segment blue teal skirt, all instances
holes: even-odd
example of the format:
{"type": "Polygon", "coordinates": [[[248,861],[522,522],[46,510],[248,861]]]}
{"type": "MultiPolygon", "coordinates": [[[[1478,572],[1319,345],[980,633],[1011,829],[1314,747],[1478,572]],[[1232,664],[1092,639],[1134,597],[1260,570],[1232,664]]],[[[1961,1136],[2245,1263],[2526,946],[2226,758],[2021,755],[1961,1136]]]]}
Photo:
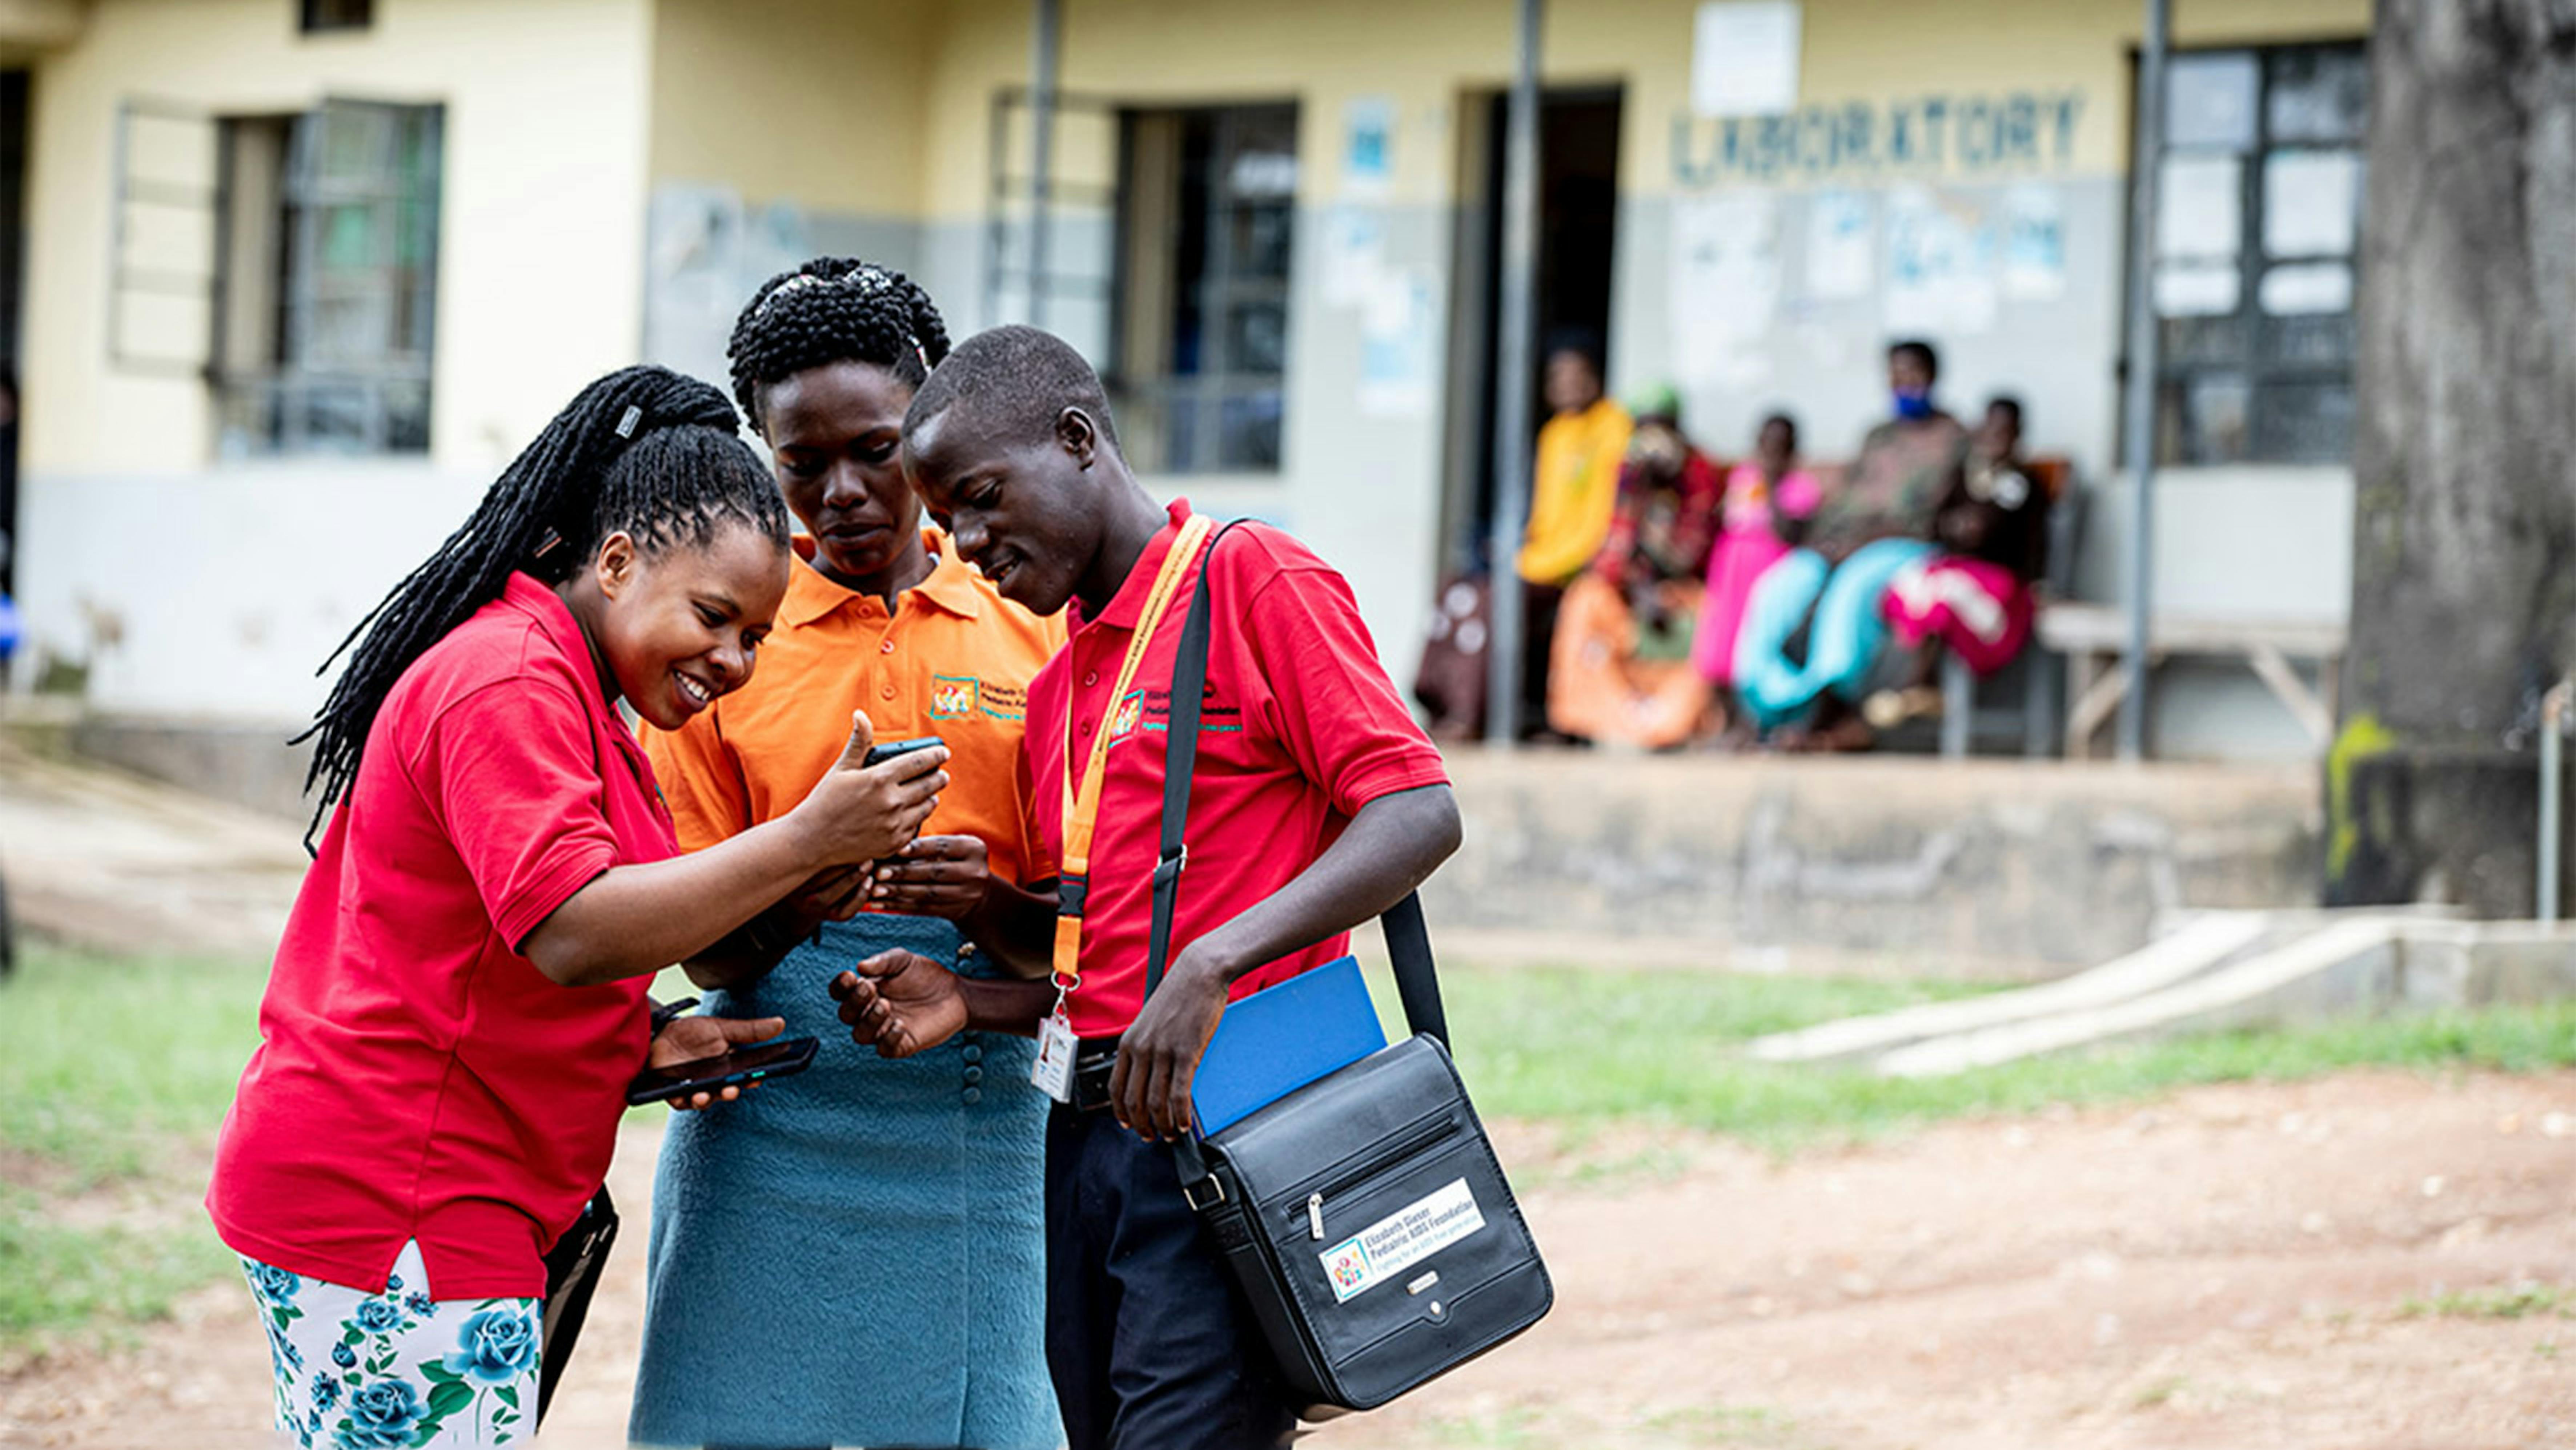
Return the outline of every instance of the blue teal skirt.
{"type": "Polygon", "coordinates": [[[858,959],[897,946],[957,964],[960,938],[946,921],[873,915],[825,928],[821,946],[800,946],[764,980],[745,991],[708,993],[706,1011],[730,1017],[784,1016],[789,1035],[818,1035],[824,1044],[811,1069],[708,1111],[673,1115],[661,1154],[651,1215],[647,1317],[628,1436],[643,1445],[823,1446],[974,1446],[994,1450],[1050,1450],[1064,1439],[1043,1355],[1043,1141],[1048,1100],[1029,1083],[1032,1041],[970,1032],[909,1060],[889,1061],[856,1046],[838,1020],[826,983],[858,959]]]}

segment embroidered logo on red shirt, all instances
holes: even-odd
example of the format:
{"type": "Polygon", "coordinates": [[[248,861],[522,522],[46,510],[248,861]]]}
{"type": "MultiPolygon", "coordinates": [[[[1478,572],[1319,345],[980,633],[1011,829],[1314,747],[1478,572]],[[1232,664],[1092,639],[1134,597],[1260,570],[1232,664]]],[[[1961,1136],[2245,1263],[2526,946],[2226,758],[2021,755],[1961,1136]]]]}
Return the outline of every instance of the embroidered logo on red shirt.
{"type": "Polygon", "coordinates": [[[1120,701],[1112,716],[1110,728],[1110,737],[1113,742],[1124,738],[1136,730],[1142,719],[1144,704],[1144,691],[1140,689],[1132,692],[1120,701]]]}

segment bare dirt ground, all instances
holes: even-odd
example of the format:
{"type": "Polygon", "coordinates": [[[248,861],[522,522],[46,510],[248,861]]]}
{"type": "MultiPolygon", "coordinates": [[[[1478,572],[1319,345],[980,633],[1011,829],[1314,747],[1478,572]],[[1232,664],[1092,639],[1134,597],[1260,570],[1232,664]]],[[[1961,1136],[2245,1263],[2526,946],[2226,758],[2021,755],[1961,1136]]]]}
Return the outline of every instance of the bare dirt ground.
{"type": "MultiPolygon", "coordinates": [[[[1505,1156],[1537,1188],[1524,1201],[1557,1280],[1557,1312],[1533,1334],[1387,1410],[1319,1428],[1317,1450],[1447,1446],[2024,1447],[2334,1447],[2421,1450],[2576,1444],[2575,1296],[2512,1314],[2477,1309],[2478,1291],[2576,1284],[2576,1072],[2523,1077],[2376,1073],[2306,1083],[2196,1089],[2141,1106],[1954,1124],[1893,1142],[1778,1161],[1719,1140],[1667,1142],[1635,1129],[1584,1150],[1594,1165],[1650,1158],[1670,1171],[1574,1175],[1542,1127],[1501,1125],[1505,1156]]],[[[267,1358],[238,1281],[195,1293],[127,1347],[69,1353],[0,1380],[0,1447],[266,1446],[267,1358]]],[[[47,775],[42,793],[0,768],[0,827],[20,871],[31,839],[59,848],[89,832],[91,871],[48,849],[47,890],[126,900],[135,873],[186,875],[160,848],[168,831],[100,826],[101,801],[78,782],[47,775]]],[[[543,1443],[579,1447],[619,1445],[643,1302],[641,1227],[618,1252],[543,1443]]],[[[270,897],[281,864],[217,821],[192,819],[216,874],[165,889],[270,897]]],[[[633,1225],[642,1224],[660,1125],[639,1117],[629,1127],[612,1181],[633,1225]]]]}
{"type": "MultiPolygon", "coordinates": [[[[2530,1077],[2364,1074],[2313,1083],[2197,1089],[2139,1108],[1951,1125],[1900,1142],[1776,1161],[1717,1141],[1690,1144],[1678,1174],[1616,1186],[1541,1188],[1526,1203],[1559,1286],[1557,1313],[1528,1337],[1388,1410],[1317,1430],[1318,1450],[1457,1445],[1884,1447],[2484,1447],[2576,1445],[2576,1324],[2551,1306],[2526,1315],[2408,1312],[2409,1301],[2576,1277],[2576,1072],[2530,1077]]],[[[196,1295],[133,1349],[63,1358],[0,1384],[0,1446],[251,1446],[265,1444],[266,1355],[238,1283],[196,1295]]],[[[640,1242],[622,1243],[545,1443],[619,1445],[642,1300],[640,1242]]],[[[612,1182],[640,1222],[658,1125],[631,1126],[612,1182]]],[[[1510,1131],[1505,1148],[1526,1169],[1547,1156],[1540,1132],[1510,1131]]]]}

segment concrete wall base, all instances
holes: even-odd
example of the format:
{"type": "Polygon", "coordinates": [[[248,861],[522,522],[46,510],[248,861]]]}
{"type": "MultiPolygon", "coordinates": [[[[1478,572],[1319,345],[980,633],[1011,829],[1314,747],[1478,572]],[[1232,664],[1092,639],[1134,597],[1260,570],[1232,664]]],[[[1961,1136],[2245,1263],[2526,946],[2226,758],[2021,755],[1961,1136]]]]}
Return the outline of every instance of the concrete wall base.
{"type": "Polygon", "coordinates": [[[1605,752],[1495,754],[1469,748],[1450,757],[1467,831],[1462,852],[1423,888],[1427,911],[1446,952],[1603,965],[1666,964],[1730,970],[2037,981],[2066,975],[2142,948],[2180,910],[2301,908],[2316,903],[2321,819],[2318,772],[2309,767],[2122,766],[2109,763],[1617,755],[1605,752]]]}

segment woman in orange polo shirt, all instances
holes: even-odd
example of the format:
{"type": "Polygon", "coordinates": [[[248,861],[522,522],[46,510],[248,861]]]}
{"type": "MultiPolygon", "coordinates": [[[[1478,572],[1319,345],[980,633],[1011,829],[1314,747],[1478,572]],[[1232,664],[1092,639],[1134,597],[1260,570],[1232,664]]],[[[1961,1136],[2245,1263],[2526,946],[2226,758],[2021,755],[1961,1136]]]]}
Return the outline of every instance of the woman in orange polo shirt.
{"type": "MultiPolygon", "coordinates": [[[[790,1031],[829,1035],[839,1024],[826,984],[860,958],[904,946],[974,974],[995,973],[994,950],[1040,975],[1054,906],[1019,888],[1053,879],[1055,866],[1024,833],[1019,761],[1028,682],[1063,643],[1063,626],[1003,599],[924,519],[897,460],[901,420],[916,388],[948,349],[944,323],[921,288],[880,266],[824,258],[770,280],[741,315],[730,345],[736,396],[771,449],[777,483],[805,531],[758,679],[673,731],[645,736],[685,850],[705,850],[789,811],[837,757],[853,705],[866,709],[880,741],[938,735],[950,749],[950,785],[902,864],[825,880],[689,968],[717,1016],[787,1018],[790,1031]],[[844,924],[820,914],[848,891],[864,891],[873,909],[844,924]]],[[[970,1033],[914,1060],[829,1051],[789,1090],[758,1093],[722,1113],[673,1119],[655,1189],[646,1329],[629,1431],[636,1443],[1055,1447],[1063,1437],[1043,1359],[1042,1143],[1047,1101],[1029,1082],[1032,1041],[970,1033]]]]}

